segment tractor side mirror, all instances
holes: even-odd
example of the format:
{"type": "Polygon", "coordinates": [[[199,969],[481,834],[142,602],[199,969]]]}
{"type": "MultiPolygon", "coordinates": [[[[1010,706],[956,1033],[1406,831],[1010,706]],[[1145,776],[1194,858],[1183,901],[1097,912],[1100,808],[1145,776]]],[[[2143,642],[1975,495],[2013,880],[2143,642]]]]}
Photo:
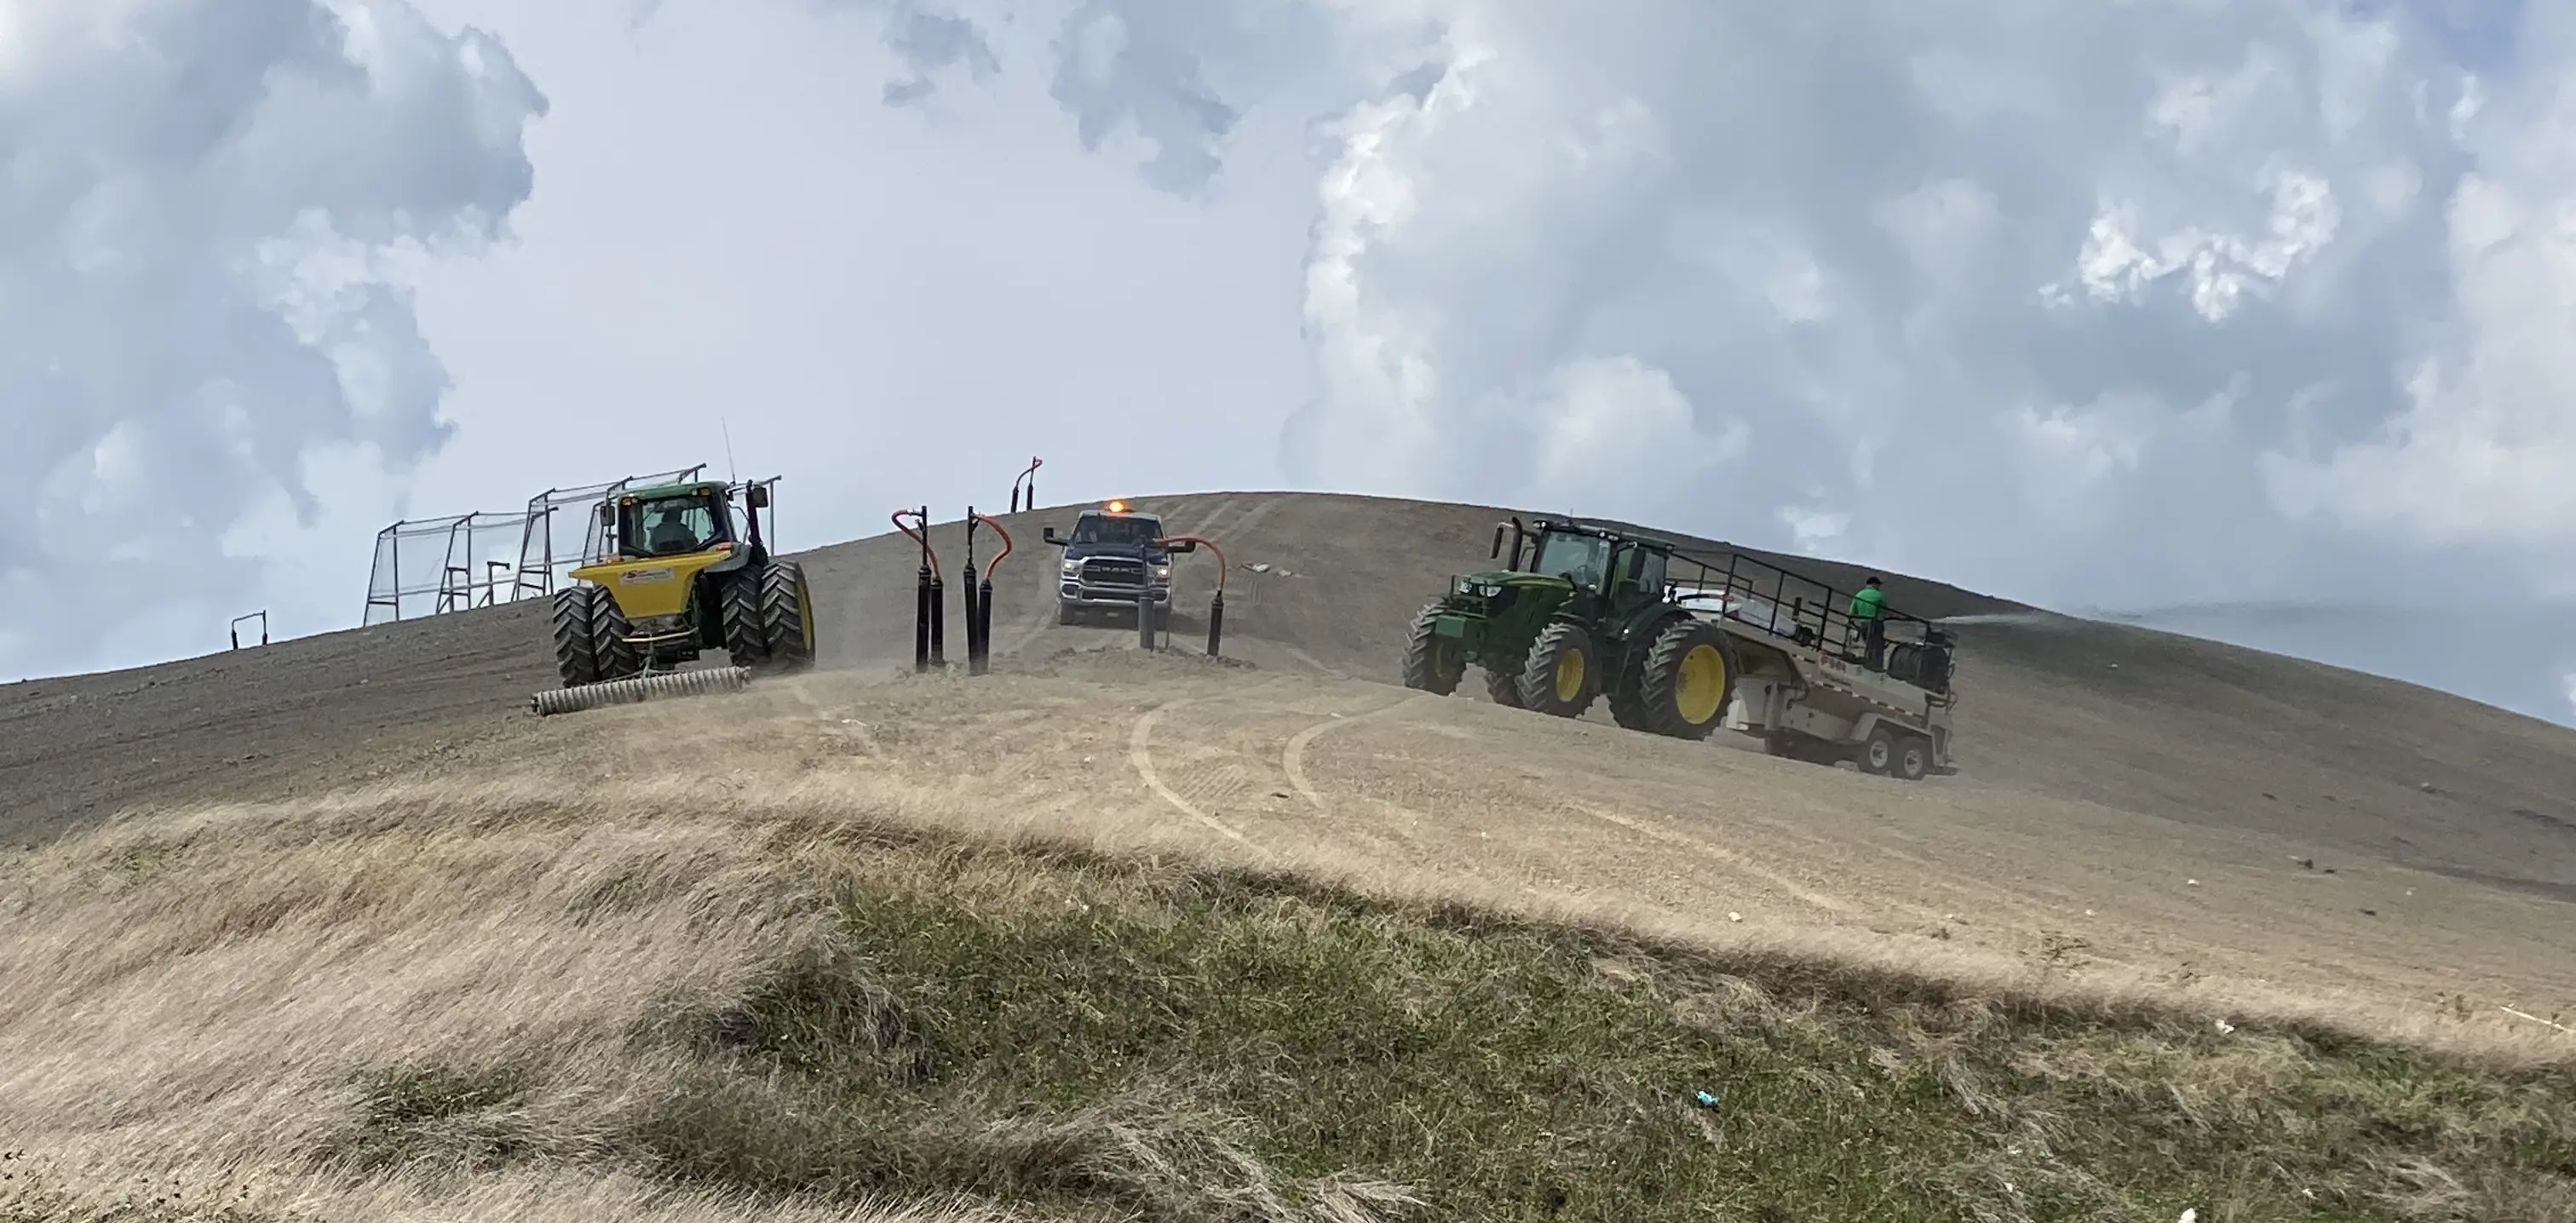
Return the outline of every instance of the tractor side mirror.
{"type": "Polygon", "coordinates": [[[1063,546],[1067,541],[1060,537],[1053,525],[1046,525],[1042,531],[1042,540],[1049,545],[1063,546]]]}
{"type": "Polygon", "coordinates": [[[1506,524],[1498,523],[1495,527],[1492,544],[1489,554],[1489,559],[1499,559],[1505,533],[1507,529],[1506,524]]]}
{"type": "Polygon", "coordinates": [[[766,508],[770,503],[770,495],[767,485],[754,484],[747,492],[747,502],[750,507],[755,509],[766,508]]]}

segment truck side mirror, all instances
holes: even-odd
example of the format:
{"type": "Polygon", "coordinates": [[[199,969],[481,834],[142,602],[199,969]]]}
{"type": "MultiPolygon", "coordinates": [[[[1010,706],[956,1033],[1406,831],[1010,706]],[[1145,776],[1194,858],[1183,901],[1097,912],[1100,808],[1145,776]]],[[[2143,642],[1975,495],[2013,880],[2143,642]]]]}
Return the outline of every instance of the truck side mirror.
{"type": "Polygon", "coordinates": [[[1199,545],[1193,540],[1175,542],[1168,544],[1168,551],[1177,554],[1194,553],[1199,545]]]}
{"type": "Polygon", "coordinates": [[[1043,527],[1042,538],[1045,543],[1062,547],[1067,541],[1059,537],[1055,527],[1048,525],[1043,527]]]}

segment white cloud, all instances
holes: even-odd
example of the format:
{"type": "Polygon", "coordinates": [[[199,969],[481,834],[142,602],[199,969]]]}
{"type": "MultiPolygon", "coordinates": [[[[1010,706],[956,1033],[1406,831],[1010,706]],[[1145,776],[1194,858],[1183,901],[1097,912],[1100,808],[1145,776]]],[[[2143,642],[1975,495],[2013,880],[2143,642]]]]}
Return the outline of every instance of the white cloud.
{"type": "MultiPolygon", "coordinates": [[[[2474,75],[2405,8],[2297,0],[2037,6],[1988,0],[1834,0],[1787,8],[1663,0],[1594,7],[1529,0],[680,0],[531,6],[495,0],[419,0],[488,17],[564,107],[531,138],[549,187],[512,216],[525,246],[465,269],[401,252],[509,212],[523,92],[488,84],[467,62],[512,63],[498,46],[391,36],[409,103],[341,101],[305,127],[436,120],[441,138],[323,144],[263,111],[266,194],[226,178],[189,243],[224,251],[236,291],[317,322],[275,362],[188,383],[205,451],[316,492],[311,531],[371,486],[347,465],[428,455],[441,512],[512,505],[539,487],[707,457],[685,428],[721,402],[748,464],[790,473],[788,523],[810,543],[880,529],[884,501],[997,501],[1028,449],[1046,453],[1050,496],[1271,483],[1432,496],[1565,502],[1758,543],[1809,548],[2058,605],[2177,607],[2380,599],[2509,576],[2500,604],[2546,589],[2576,535],[2576,445],[2556,404],[2570,291],[2558,220],[2576,194],[2555,83],[2573,55],[2553,8],[2474,75]],[[296,217],[358,179],[427,201],[372,228],[297,229],[296,217]],[[434,363],[385,282],[417,279],[434,363]],[[1076,422],[1151,422],[1153,445],[1076,422]],[[630,430],[606,437],[585,416],[612,402],[630,430]],[[602,470],[563,470],[552,456],[574,445],[602,470]],[[273,239],[294,258],[243,266],[273,239]]],[[[2336,661],[2402,670],[2554,717],[2575,653],[2519,621],[2441,644],[2461,664],[2444,671],[2401,616],[2332,631],[2336,661]]],[[[106,188],[55,202],[45,240],[70,284],[169,261],[135,242],[158,196],[106,188]]],[[[105,424],[43,441],[63,493],[121,505],[99,471],[155,462],[151,429],[111,442],[105,424]]],[[[90,325],[51,349],[92,368],[185,345],[90,325]]],[[[19,55],[13,82],[80,60],[19,55]]],[[[98,534],[123,546],[157,538],[130,520],[98,534]]]]}
{"type": "Polygon", "coordinates": [[[11,150],[0,205],[13,222],[0,237],[0,404],[14,441],[0,456],[0,481],[37,491],[31,529],[0,545],[0,578],[20,612],[0,647],[0,673],[52,670],[86,661],[141,661],[220,633],[222,620],[277,592],[294,602],[282,619],[345,624],[355,600],[316,603],[265,583],[257,557],[226,549],[228,533],[272,502],[309,524],[321,511],[304,478],[307,458],[321,448],[363,451],[382,484],[438,450],[449,431],[437,412],[445,377],[415,330],[405,292],[385,274],[391,249],[476,249],[531,186],[519,128],[546,104],[499,44],[477,33],[441,34],[402,0],[165,0],[153,4],[18,0],[0,8],[0,145],[11,150]]]}

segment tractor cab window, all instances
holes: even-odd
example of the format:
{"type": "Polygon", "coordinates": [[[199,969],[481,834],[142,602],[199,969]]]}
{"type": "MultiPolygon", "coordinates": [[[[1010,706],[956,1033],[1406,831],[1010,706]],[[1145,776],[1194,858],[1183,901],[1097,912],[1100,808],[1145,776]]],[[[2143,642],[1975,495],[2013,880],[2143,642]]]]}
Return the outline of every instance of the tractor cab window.
{"type": "Polygon", "coordinates": [[[1103,544],[1140,547],[1151,544],[1161,533],[1159,521],[1150,518],[1102,515],[1084,515],[1078,519],[1071,540],[1075,544],[1103,544]]]}
{"type": "Polygon", "coordinates": [[[700,551],[721,540],[713,505],[709,498],[692,496],[659,500],[636,505],[632,510],[628,538],[630,550],[653,556],[680,555],[700,551]]]}
{"type": "Polygon", "coordinates": [[[1598,590],[1607,574],[1610,548],[1609,541],[1595,536],[1551,532],[1543,538],[1531,572],[1552,576],[1566,576],[1580,586],[1598,590]]]}
{"type": "Polygon", "coordinates": [[[1642,593],[1649,596],[1659,596],[1666,578],[1666,558],[1661,551],[1643,546],[1631,545],[1624,549],[1618,564],[1618,585],[1625,591],[1642,593]]]}

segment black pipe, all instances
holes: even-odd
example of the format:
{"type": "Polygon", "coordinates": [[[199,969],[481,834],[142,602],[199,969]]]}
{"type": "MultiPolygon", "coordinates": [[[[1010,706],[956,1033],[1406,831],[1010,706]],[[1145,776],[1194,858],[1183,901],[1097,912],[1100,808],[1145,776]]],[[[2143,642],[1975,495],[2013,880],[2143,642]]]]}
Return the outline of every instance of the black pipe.
{"type": "Polygon", "coordinates": [[[928,594],[929,604],[929,652],[930,666],[944,669],[944,581],[941,575],[934,572],[931,578],[928,594]]]}
{"type": "Polygon", "coordinates": [[[1138,639],[1140,649],[1151,651],[1156,648],[1152,589],[1150,585],[1140,589],[1137,597],[1138,639]]]}
{"type": "Polygon", "coordinates": [[[926,561],[918,568],[916,600],[915,665],[916,674],[928,670],[930,652],[930,634],[932,622],[932,569],[926,561]]]}
{"type": "Polygon", "coordinates": [[[976,568],[970,560],[962,566],[963,581],[961,585],[967,668],[970,675],[981,675],[981,644],[979,627],[977,577],[976,568]]]}
{"type": "Polygon", "coordinates": [[[1210,607],[1207,653],[1209,657],[1219,657],[1220,649],[1224,606],[1222,591],[1218,590],[1212,597],[1210,607]]]}
{"type": "Polygon", "coordinates": [[[991,643],[992,585],[988,575],[983,581],[975,600],[975,616],[978,621],[978,659],[973,673],[980,675],[989,673],[990,647],[991,643]]]}

